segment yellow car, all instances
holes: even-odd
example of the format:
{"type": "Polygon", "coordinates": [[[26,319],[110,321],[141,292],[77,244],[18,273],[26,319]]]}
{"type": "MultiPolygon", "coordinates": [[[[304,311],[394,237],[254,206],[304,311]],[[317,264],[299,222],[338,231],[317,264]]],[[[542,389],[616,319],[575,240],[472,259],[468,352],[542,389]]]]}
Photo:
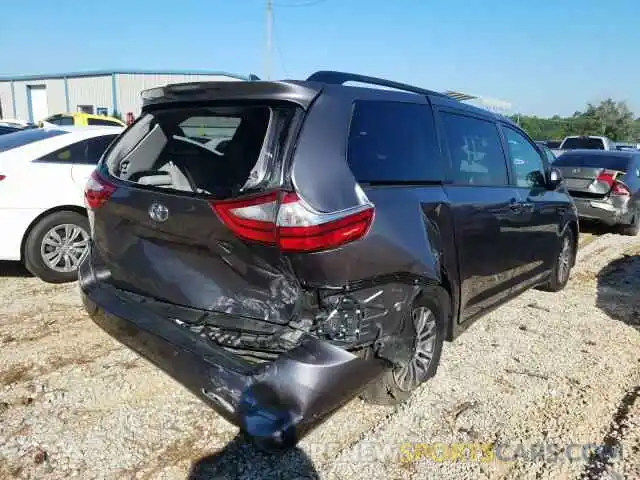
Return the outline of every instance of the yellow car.
{"type": "Polygon", "coordinates": [[[40,122],[40,126],[54,125],[63,126],[90,126],[94,125],[109,126],[119,126],[126,127],[126,124],[122,121],[114,117],[79,112],[67,113],[53,115],[44,119],[40,122]]]}

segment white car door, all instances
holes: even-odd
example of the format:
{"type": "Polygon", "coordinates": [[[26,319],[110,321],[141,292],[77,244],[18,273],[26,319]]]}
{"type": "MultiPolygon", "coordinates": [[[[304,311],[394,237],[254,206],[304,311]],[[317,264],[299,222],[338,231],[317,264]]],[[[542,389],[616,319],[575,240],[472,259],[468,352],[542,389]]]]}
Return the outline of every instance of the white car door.
{"type": "Polygon", "coordinates": [[[110,134],[106,135],[101,135],[90,138],[85,141],[86,145],[85,154],[82,160],[74,161],[71,174],[75,185],[83,192],[87,181],[89,177],[95,168],[102,155],[111,142],[116,138],[117,134],[110,134]]]}

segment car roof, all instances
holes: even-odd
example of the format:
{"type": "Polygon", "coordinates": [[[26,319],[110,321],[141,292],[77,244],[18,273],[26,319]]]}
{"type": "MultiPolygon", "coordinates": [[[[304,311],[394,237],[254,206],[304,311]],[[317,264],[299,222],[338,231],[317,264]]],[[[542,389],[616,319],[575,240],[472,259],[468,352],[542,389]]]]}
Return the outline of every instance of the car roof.
{"type": "Polygon", "coordinates": [[[66,126],[42,127],[49,130],[55,130],[64,131],[69,133],[73,133],[81,135],[92,136],[88,133],[91,133],[96,136],[103,134],[118,134],[122,132],[125,127],[113,126],[92,125],[90,126],[66,126]]]}
{"type": "Polygon", "coordinates": [[[330,71],[320,71],[314,73],[304,80],[293,79],[274,81],[253,80],[249,81],[211,81],[169,84],[141,91],[144,111],[155,105],[183,101],[192,101],[223,100],[241,97],[247,99],[251,98],[292,101],[307,109],[319,94],[337,92],[341,89],[367,88],[377,91],[381,97],[405,93],[410,100],[410,95],[429,96],[463,108],[468,111],[496,119],[520,128],[516,123],[506,116],[462,102],[444,93],[386,79],[346,72],[330,71]],[[362,84],[357,86],[345,85],[346,81],[362,84]]]}

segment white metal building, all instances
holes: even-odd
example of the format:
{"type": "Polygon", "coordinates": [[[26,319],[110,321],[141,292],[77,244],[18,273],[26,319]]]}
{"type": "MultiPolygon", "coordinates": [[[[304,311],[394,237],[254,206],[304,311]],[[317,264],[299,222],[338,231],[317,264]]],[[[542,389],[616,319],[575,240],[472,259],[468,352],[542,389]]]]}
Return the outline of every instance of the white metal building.
{"type": "Polygon", "coordinates": [[[69,112],[80,112],[109,115],[117,112],[124,118],[129,111],[135,116],[139,115],[141,107],[141,99],[140,94],[142,90],[172,83],[180,83],[198,81],[234,81],[249,80],[249,77],[219,71],[154,71],[132,70],[103,70],[44,75],[31,75],[8,77],[0,77],[0,118],[13,118],[35,122],[54,114],[69,112]]]}

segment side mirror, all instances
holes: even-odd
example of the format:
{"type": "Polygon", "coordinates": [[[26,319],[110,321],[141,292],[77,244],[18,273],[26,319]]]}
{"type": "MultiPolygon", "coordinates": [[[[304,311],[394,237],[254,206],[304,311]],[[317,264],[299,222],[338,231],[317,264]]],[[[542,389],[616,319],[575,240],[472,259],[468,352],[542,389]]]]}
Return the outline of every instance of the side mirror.
{"type": "Polygon", "coordinates": [[[561,171],[556,168],[550,168],[548,172],[548,185],[549,189],[554,190],[563,183],[563,177],[561,171]]]}

